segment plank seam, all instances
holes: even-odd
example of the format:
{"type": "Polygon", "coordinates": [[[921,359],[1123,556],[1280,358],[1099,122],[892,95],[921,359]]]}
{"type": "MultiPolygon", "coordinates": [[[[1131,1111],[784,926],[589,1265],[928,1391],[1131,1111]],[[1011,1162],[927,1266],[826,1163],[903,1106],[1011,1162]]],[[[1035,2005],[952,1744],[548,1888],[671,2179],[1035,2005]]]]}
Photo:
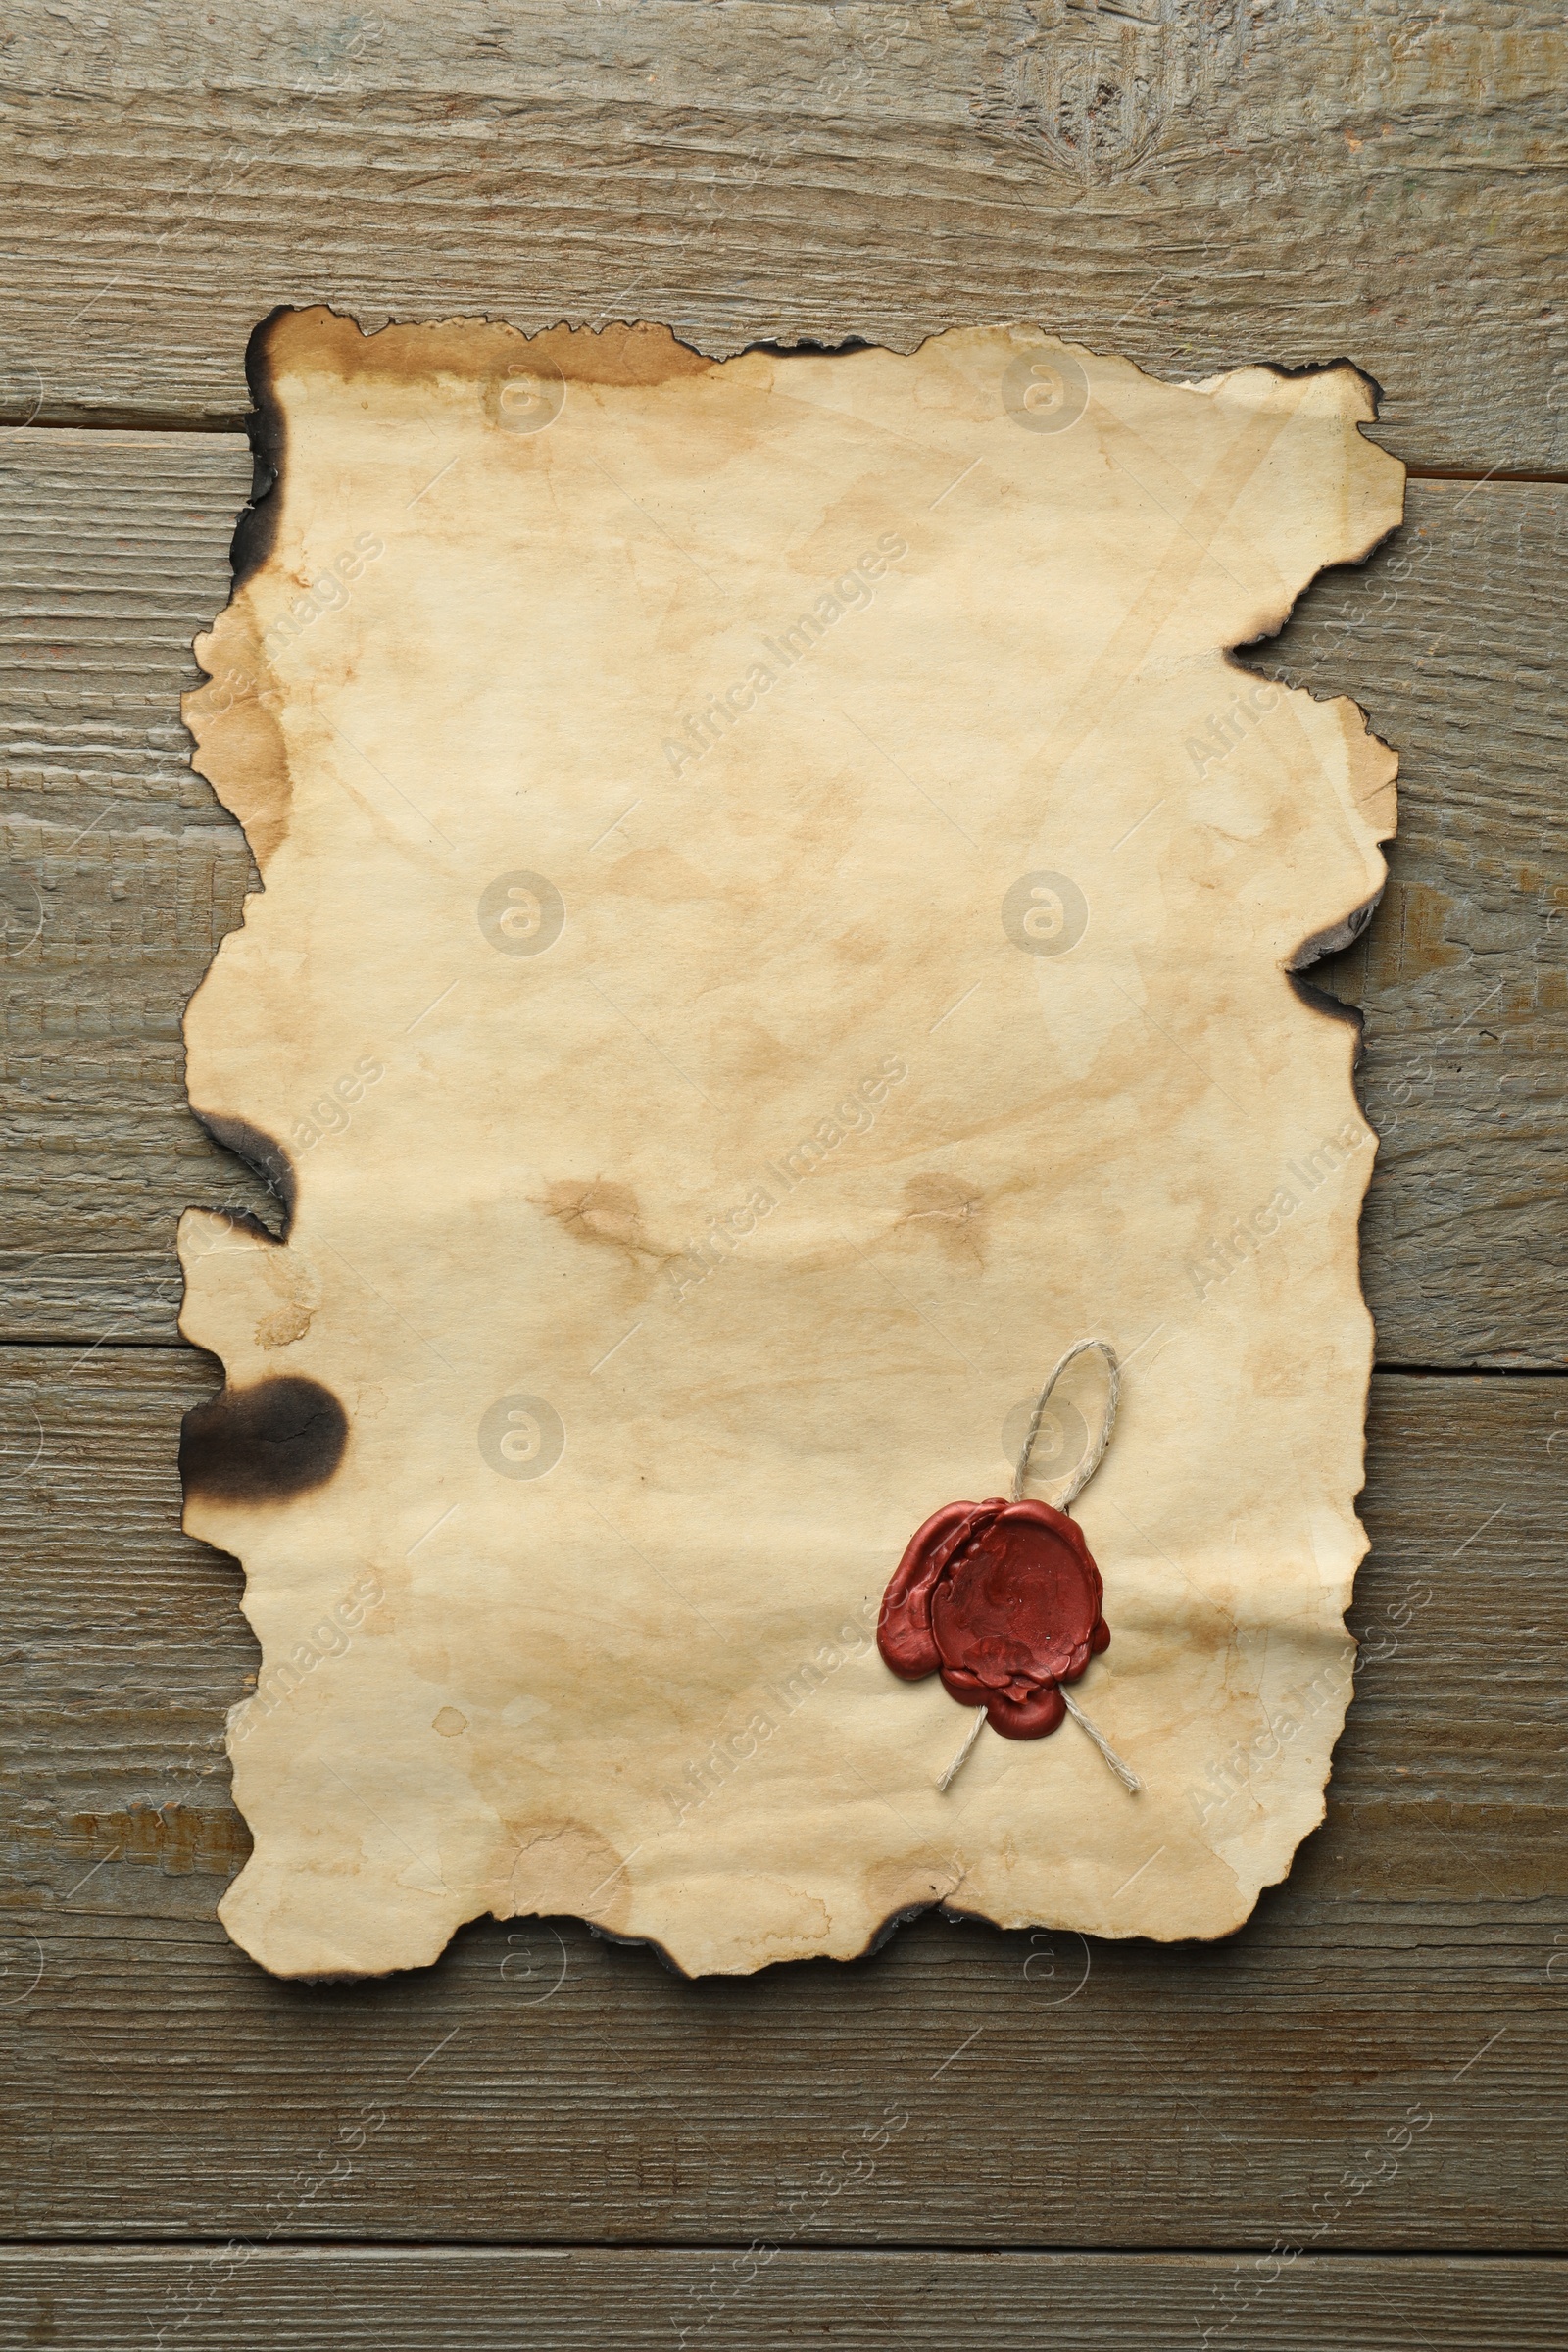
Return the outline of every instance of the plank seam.
{"type": "MultiPolygon", "coordinates": [[[[757,2242],[753,2232],[735,2236],[683,2239],[351,2239],[323,2240],[276,2238],[265,2246],[227,2235],[172,2239],[54,2237],[34,2239],[0,2237],[0,2253],[46,2257],[56,2252],[108,2259],[132,2255],[153,2262],[248,2243],[253,2258],[294,2258],[302,2254],[337,2259],[368,2255],[414,2260],[436,2254],[479,2259],[510,2255],[567,2258],[574,2254],[657,2255],[729,2253],[757,2242]]],[[[914,2260],[933,2255],[1006,2260],[1100,2257],[1107,2261],[1238,2260],[1252,2256],[1264,2238],[1218,2244],[1097,2244],[915,2241],[820,2241],[808,2248],[779,2248],[780,2258],[805,2263],[823,2253],[846,2258],[914,2260]]],[[[1566,2264],[1568,2253],[1554,2247],[1491,2247],[1357,2246],[1301,2253],[1299,2260],[1325,2264],[1383,2262],[1566,2264]]]]}
{"type": "MultiPolygon", "coordinates": [[[[1491,1364],[1466,1361],[1419,1362],[1400,1359],[1375,1360],[1373,1375],[1424,1379],[1504,1380],[1515,1379],[1568,1380],[1568,1365],[1544,1360],[1538,1364],[1491,1364]]],[[[96,1355],[159,1352],[197,1359],[207,1352],[186,1340],[150,1337],[99,1341],[90,1345],[89,1352],[96,1355]]],[[[81,1336],[58,1339],[34,1335],[8,1337],[0,1327],[0,1348],[32,1348],[42,1350],[81,1349],[81,1336]]]]}
{"type": "MultiPolygon", "coordinates": [[[[22,423],[0,424],[0,436],[33,431],[55,433],[108,433],[247,437],[258,412],[250,411],[201,416],[131,409],[125,411],[49,416],[41,414],[22,423]]],[[[1556,486],[1568,485],[1568,471],[1508,470],[1498,466],[1481,473],[1472,469],[1425,466],[1415,461],[1403,460],[1408,481],[1556,486]]],[[[748,348],[780,349],[785,347],[759,344],[748,348]]]]}

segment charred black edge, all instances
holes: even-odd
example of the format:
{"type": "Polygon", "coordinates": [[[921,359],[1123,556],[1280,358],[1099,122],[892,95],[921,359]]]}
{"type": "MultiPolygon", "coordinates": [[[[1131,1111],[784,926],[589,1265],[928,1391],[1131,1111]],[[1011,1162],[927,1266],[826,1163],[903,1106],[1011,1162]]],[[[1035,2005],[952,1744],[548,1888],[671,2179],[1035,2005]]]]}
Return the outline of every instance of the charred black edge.
{"type": "MultiPolygon", "coordinates": [[[[254,460],[251,499],[240,512],[231,540],[232,596],[267,563],[275,545],[282,512],[279,485],[286,448],[285,416],[276,391],[270,352],[271,334],[281,319],[294,315],[293,306],[277,305],[253,330],[246,345],[245,369],[254,409],[244,421],[254,460]]],[[[293,1215],[297,1191],[294,1167],[280,1145],[248,1122],[206,1112],[192,1102],[191,1110],[219,1144],[250,1165],[279,1200],[284,1215],[280,1234],[246,1212],[233,1217],[273,1242],[286,1238],[293,1215]]]]}
{"type": "Polygon", "coordinates": [[[651,1937],[624,1936],[606,1929],[579,1914],[571,1914],[575,1921],[588,1929],[589,1934],[598,1939],[625,1948],[647,1950],[667,1972],[686,1984],[695,1984],[703,1981],[685,1971],[662,1944],[651,1937]]]}
{"type": "Polygon", "coordinates": [[[192,1102],[192,1112],[220,1146],[235,1154],[258,1174],[282,1204],[283,1222],[280,1232],[275,1232],[245,1211],[234,1216],[233,1221],[252,1225],[271,1243],[286,1240],[294,1212],[297,1191],[295,1169],[285,1151],[274,1139],[246,1121],[203,1110],[192,1102]]]}
{"type": "Polygon", "coordinates": [[[1365,1016],[1361,1007],[1347,1003],[1304,979],[1296,970],[1288,970],[1286,977],[1295,995],[1315,1013],[1348,1025],[1355,1034],[1355,1063],[1359,1062],[1363,1047],[1365,1016]]]}
{"type": "Polygon", "coordinates": [[[286,428],[281,403],[277,395],[270,352],[271,334],[280,320],[295,314],[293,306],[278,305],[253,330],[246,348],[245,372],[254,407],[244,423],[253,453],[253,481],[250,501],[240,512],[231,541],[230,558],[235,592],[262,568],[273,551],[279,528],[281,505],[278,489],[286,451],[286,428]]]}
{"type": "Polygon", "coordinates": [[[832,356],[873,350],[885,350],[889,347],[853,334],[836,341],[806,338],[787,343],[765,339],[747,343],[733,356],[742,357],[754,352],[772,357],[787,358],[798,356],[832,356]]]}
{"type": "Polygon", "coordinates": [[[1298,379],[1347,368],[1366,385],[1372,397],[1373,422],[1378,419],[1385,391],[1378,379],[1348,355],[1342,355],[1330,361],[1308,362],[1294,366],[1269,359],[1236,362],[1227,366],[1223,371],[1229,374],[1247,367],[1262,368],[1283,379],[1298,379]]]}
{"type": "Polygon", "coordinates": [[[1381,902],[1386,885],[1380,885],[1378,890],[1341,921],[1310,937],[1298,949],[1286,968],[1289,974],[1298,975],[1317,962],[1344,953],[1356,942],[1371,920],[1381,902]]]}
{"type": "MultiPolygon", "coordinates": [[[[251,1210],[225,1207],[211,1213],[220,1216],[230,1229],[239,1231],[254,1239],[273,1247],[282,1247],[281,1237],[251,1210]]],[[[221,1359],[208,1350],[204,1350],[221,1378],[223,1369],[221,1359]]]]}
{"type": "MultiPolygon", "coordinates": [[[[507,1918],[536,1918],[543,1927],[558,1919],[585,1929],[594,1939],[625,1949],[645,1951],[680,1983],[698,1987],[713,1981],[685,1971],[664,1945],[653,1937],[622,1935],[603,1927],[579,1913],[503,1915],[493,1912],[476,1914],[463,1925],[471,1925],[486,1917],[502,1925],[507,1918]]],[[[929,1912],[940,1911],[945,1919],[996,1927],[996,1923],[980,1915],[948,1910],[936,1897],[896,1910],[875,1929],[861,1951],[837,1964],[847,1966],[871,1957],[880,1951],[901,1928],[929,1912]]],[[[383,1982],[394,1976],[428,1972],[407,1970],[394,1964],[382,1970],[318,1972],[282,1981],[310,1985],[336,1985],[383,1982]]],[[[780,1968],[801,1968],[816,1964],[821,1955],[769,1963],[756,1975],[770,1975],[780,1968]]],[[[726,1974],[715,1981],[729,1983],[735,1980],[726,1974]]],[[[428,1969],[441,1965],[438,1958],[428,1969]]]]}
{"type": "MultiPolygon", "coordinates": [[[[846,1967],[871,1958],[890,1941],[900,1929],[927,1913],[940,1912],[944,1918],[957,1922],[972,1920],[995,1929],[997,1923],[978,1913],[969,1914],[949,1910],[938,1896],[904,1907],[888,1915],[872,1933],[859,1952],[848,1955],[835,1964],[846,1967]]],[[[663,1945],[652,1937],[621,1935],[574,1914],[570,1916],[597,1939],[625,1948],[647,1950],[667,1972],[685,1984],[696,1985],[711,1981],[686,1972],[663,1945]]],[[[831,1955],[815,1954],[797,1959],[768,1962],[757,1975],[816,1965],[831,1955]]],[[[733,1982],[727,1974],[718,1981],[733,1982]]]]}
{"type": "Polygon", "coordinates": [[[950,1912],[937,1900],[906,1906],[890,1914],[873,1932],[859,1957],[868,1958],[881,1951],[901,1929],[932,1910],[939,1910],[944,1918],[959,1918],[966,1915],[950,1912]]]}
{"type": "Polygon", "coordinates": [[[318,1490],[330,1481],[340,1465],[349,1441],[349,1421],[340,1400],[324,1384],[302,1375],[271,1376],[239,1389],[226,1384],[213,1396],[192,1407],[182,1418],[177,1463],[186,1499],[268,1507],[318,1490]],[[270,1411],[275,1417],[280,1405],[293,1424],[280,1431],[265,1426],[270,1411]]]}

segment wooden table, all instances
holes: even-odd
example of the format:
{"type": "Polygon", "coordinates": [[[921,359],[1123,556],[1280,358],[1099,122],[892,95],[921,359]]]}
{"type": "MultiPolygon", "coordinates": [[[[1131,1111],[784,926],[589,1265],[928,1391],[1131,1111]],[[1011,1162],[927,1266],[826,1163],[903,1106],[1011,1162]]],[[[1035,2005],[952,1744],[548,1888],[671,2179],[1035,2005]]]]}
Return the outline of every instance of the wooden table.
{"type": "Polygon", "coordinates": [[[1561,2063],[1568,1997],[1562,1715],[1568,1444],[1560,1162],[1568,929],[1551,634],[1565,505],[1560,362],[1561,10],[1541,0],[610,0],[298,8],[24,2],[4,27],[12,186],[0,368],[4,435],[7,1113],[0,1506],[8,1542],[1,2016],[9,2121],[1,2346],[706,2347],[1542,2347],[1563,2343],[1561,2063]],[[473,1926],[432,1971],[356,1987],[275,1984],[226,1942],[214,1903],[244,1855],[220,1734],[256,1664],[232,1563],[179,1535],[175,1434],[216,1369],[177,1341],[173,1219],[185,1203],[276,1205],[194,1122],[181,1096],[180,1009],[253,882],[245,841],[188,766],[176,697],[195,677],[189,643],[226,600],[228,533],[251,481],[242,360],[250,327],[275,304],[324,300],[372,323],[492,312],[527,328],[620,316],[666,320],[703,351],[859,337],[905,348],[950,324],[1028,318],[1168,375],[1352,358],[1383,390],[1377,436],[1411,467],[1407,524],[1361,571],[1324,575],[1254,667],[1358,701],[1403,759],[1392,884],[1369,932],[1317,977],[1365,1010],[1364,1102],[1383,1139],[1363,1255],[1380,1337],[1355,1623],[1365,1647],[1323,1826],[1244,1933],[1214,1946],[1096,1945],[924,1918],[868,1960],[692,1985],[571,1922],[473,1926]],[[880,2128],[874,2175],[843,2159],[880,2128]]]}

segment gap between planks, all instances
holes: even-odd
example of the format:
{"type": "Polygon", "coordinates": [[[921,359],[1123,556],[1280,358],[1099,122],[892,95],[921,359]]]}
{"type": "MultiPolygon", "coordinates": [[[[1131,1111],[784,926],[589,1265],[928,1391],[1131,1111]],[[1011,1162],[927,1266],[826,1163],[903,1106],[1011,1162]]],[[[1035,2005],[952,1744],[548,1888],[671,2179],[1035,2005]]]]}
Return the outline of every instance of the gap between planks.
{"type": "MultiPolygon", "coordinates": [[[[1568,1379],[1568,1364],[1551,1363],[1501,1365],[1456,1362],[1425,1362],[1378,1358],[1372,1366],[1373,1375],[1422,1379],[1568,1379]]],[[[107,1339],[92,1343],[87,1352],[95,1354],[165,1352],[184,1356],[200,1356],[208,1351],[183,1339],[151,1337],[107,1339]]],[[[63,1351],[80,1348],[80,1340],[35,1336],[0,1337],[0,1348],[63,1351]]],[[[9,2242],[0,2233],[0,2246],[9,2242]]]]}
{"type": "MultiPolygon", "coordinates": [[[[55,417],[41,414],[24,423],[0,424],[0,435],[48,432],[180,434],[207,438],[247,436],[259,413],[253,410],[220,416],[192,417],[162,412],[129,411],[120,414],[63,415],[55,417]]],[[[1482,473],[1471,469],[1429,466],[1401,460],[1408,481],[1481,485],[1487,483],[1550,486],[1568,486],[1568,471],[1526,471],[1493,467],[1482,473]]],[[[752,345],[745,349],[778,349],[770,345],[752,345]]]]}
{"type": "MultiPolygon", "coordinates": [[[[365,2255],[415,2260],[429,2255],[530,2259],[578,2255],[636,2255],[730,2253],[755,2244],[755,2233],[729,2236],[503,2239],[440,2237],[290,2237],[280,2233],[264,2246],[248,2241],[252,2259],[317,2257],[328,2260],[365,2255]]],[[[986,2240],[946,2240],[816,2239],[797,2253],[918,2260],[926,2256],[982,2257],[987,2261],[1057,2259],[1242,2260],[1254,2256],[1268,2231],[1256,2237],[1215,2242],[1085,2244],[1063,2241],[997,2244],[986,2240]]],[[[0,2234],[0,2254],[46,2255],[55,2250],[113,2259],[172,2260],[206,2251],[225,2251],[236,2242],[232,2233],[152,2238],[99,2234],[22,2236],[0,2234]]],[[[1568,2269],[1568,2253],[1529,2246],[1494,2248],[1346,2245],[1307,2258],[1329,2263],[1547,2263],[1568,2269]]]]}

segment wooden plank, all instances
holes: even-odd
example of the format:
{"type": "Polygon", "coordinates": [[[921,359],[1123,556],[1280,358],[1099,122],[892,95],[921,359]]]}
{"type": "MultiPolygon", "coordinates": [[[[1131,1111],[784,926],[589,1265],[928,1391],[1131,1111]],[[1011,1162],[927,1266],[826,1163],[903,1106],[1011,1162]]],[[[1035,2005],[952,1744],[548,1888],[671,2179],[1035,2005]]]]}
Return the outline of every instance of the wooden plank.
{"type": "Polygon", "coordinates": [[[128,2343],[178,2343],[184,2352],[669,2352],[669,2347],[749,2352],[826,2342],[838,2352],[1032,2352],[1053,2339],[1089,2352],[1149,2352],[1152,2345],[1219,2343],[1268,2352],[1556,2352],[1561,2343],[1561,2268],[1545,2260],[1328,2259],[1306,2255],[1140,2255],[798,2252],[765,2245],[674,2252],[589,2250],[253,2251],[233,2247],[186,2256],[149,2251],[39,2251],[0,2256],[0,2352],[61,2342],[79,2352],[121,2352],[128,2343]]]}
{"type": "MultiPolygon", "coordinates": [[[[233,1871],[246,1852],[243,1830],[226,1811],[221,1734],[225,1710],[244,1696],[257,1652],[238,1609],[239,1571],[229,1558],[180,1536],[176,1452],[180,1415],[217,1387],[218,1366],[192,1349],[0,1348],[0,1546],[12,1565],[6,1623],[17,1649],[5,1691],[24,1745],[12,1764],[26,1789],[10,1814],[30,1851],[105,1866],[93,1885],[116,1916],[172,1904],[170,1917],[210,1916],[217,1888],[145,1886],[142,1864],[163,1862],[165,1876],[233,1871]],[[183,1817],[212,1803],[233,1827],[195,1834],[183,1817]],[[169,1835],[134,1808],[174,1803],[169,1835]]],[[[1551,1378],[1464,1379],[1379,1375],[1374,1381],[1364,1515],[1374,1549],[1359,1573],[1353,1626],[1367,1638],[1349,1728],[1335,1759],[1331,1825],[1314,1839],[1291,1884],[1329,1864],[1339,1895],[1419,1900],[1434,1882],[1467,1899],[1568,1887],[1564,1760],[1542,1747],[1542,1725],[1562,1719],[1554,1646],[1568,1642],[1568,1595],[1555,1559],[1568,1483],[1568,1390],[1551,1378]]],[[[1202,1800],[1228,1786],[1222,1769],[1202,1800]]]]}
{"type": "Polygon", "coordinates": [[[1320,694],[1348,692],[1400,754],[1398,836],[1390,851],[1391,887],[1358,945],[1311,977],[1364,1009],[1366,1026],[1358,1088],[1382,1143],[1362,1228],[1363,1280],[1385,1362],[1563,1363],[1568,1315],[1561,1239],[1563,1111],[1568,1000],[1568,860],[1561,822],[1563,729],[1550,581],[1561,581],[1568,553],[1568,493],[1556,487],[1411,484],[1406,524],[1366,567],[1323,574],[1276,641],[1248,655],[1253,665],[1320,694]]]}
{"type": "Polygon", "coordinates": [[[267,1190],[206,1135],[185,1104],[180,1014],[223,935],[238,922],[254,869],[242,835],[190,765],[177,698],[199,680],[190,643],[228,600],[228,539],[253,478],[248,444],[230,435],[8,434],[0,459],[0,760],[3,764],[5,1087],[4,1269],[17,1333],[92,1341],[172,1336],[180,1290],[172,1228],[186,1202],[265,1208],[267,1190]]]}
{"type": "MultiPolygon", "coordinates": [[[[187,764],[177,693],[196,679],[188,643],[227,599],[226,541],[251,478],[247,448],[234,436],[31,431],[0,437],[1,752],[7,780],[4,988],[9,1103],[0,1255],[0,1336],[74,1341],[172,1338],[179,1294],[172,1233],[183,1205],[227,1203],[278,1217],[262,1185],[208,1140],[183,1103],[179,1012],[223,933],[238,919],[251,869],[243,839],[187,764]]],[[[1568,854],[1557,819],[1564,725],[1546,582],[1561,566],[1568,490],[1495,483],[1411,485],[1407,525],[1363,570],[1328,574],[1307,593],[1283,637],[1248,659],[1323,693],[1350,690],[1402,754],[1401,822],[1388,902],[1332,982],[1369,1015],[1362,1092],[1385,1140],[1364,1227],[1364,1277],[1385,1362],[1531,1364],[1568,1361],[1557,1214],[1564,1006],[1568,994],[1568,854]]]]}
{"type": "MultiPolygon", "coordinates": [[[[883,2169],[810,2230],[841,2244],[1140,2247],[1257,2244],[1325,2228],[1318,2248],[1546,2250],[1561,2242],[1565,2166],[1553,2120],[1568,2037],[1568,1784],[1560,1727],[1568,1596],[1558,1563],[1568,1463],[1554,1451],[1568,1400],[1554,1378],[1378,1378],[1365,1512],[1376,1548],[1358,1583],[1359,1687],[1335,1765],[1328,1821],[1244,1932],[1214,1946],[1092,1945],[924,1918],[859,1965],[818,1964],[695,1985],[571,1923],[474,1924],[434,1969],[355,1987],[276,1984],[226,1942],[212,1911],[244,1847],[217,1740],[256,1655],[238,1615],[235,1566],[176,1535],[176,1415],[205,1386],[202,1360],[162,1349],[69,1351],[4,1350],[7,1704],[1,2010],[13,2070],[0,2218],[12,2238],[262,2236],[283,2211],[293,2237],[527,2241],[786,2239],[812,2182],[890,2103],[908,2115],[883,2169]],[[1417,2106],[1432,2116],[1377,2187],[1347,2197],[1342,2180],[1417,2106]],[[354,2167],[310,2202],[283,2202],[346,2151],[354,2167]]],[[[1193,1802],[1241,1802],[1249,1759],[1229,1756],[1193,1802]]]]}
{"type": "Polygon", "coordinates": [[[1388,443],[1427,467],[1544,471],[1563,465],[1560,315],[1544,300],[1560,258],[1562,19],[1553,9],[1512,0],[1370,11],[1351,0],[1271,9],[1086,8],[1081,0],[906,0],[903,7],[729,0],[697,11],[677,0],[579,10],[564,0],[524,0],[503,12],[462,0],[433,19],[413,0],[212,13],[195,0],[71,15],[30,0],[8,17],[6,106],[15,164],[3,354],[5,415],[48,420],[234,422],[245,407],[240,362],[251,325],[277,302],[333,301],[367,324],[490,312],[528,328],[635,311],[720,354],[760,339],[913,343],[946,325],[1025,318],[1175,375],[1261,359],[1296,367],[1350,356],[1385,388],[1388,443]]]}

